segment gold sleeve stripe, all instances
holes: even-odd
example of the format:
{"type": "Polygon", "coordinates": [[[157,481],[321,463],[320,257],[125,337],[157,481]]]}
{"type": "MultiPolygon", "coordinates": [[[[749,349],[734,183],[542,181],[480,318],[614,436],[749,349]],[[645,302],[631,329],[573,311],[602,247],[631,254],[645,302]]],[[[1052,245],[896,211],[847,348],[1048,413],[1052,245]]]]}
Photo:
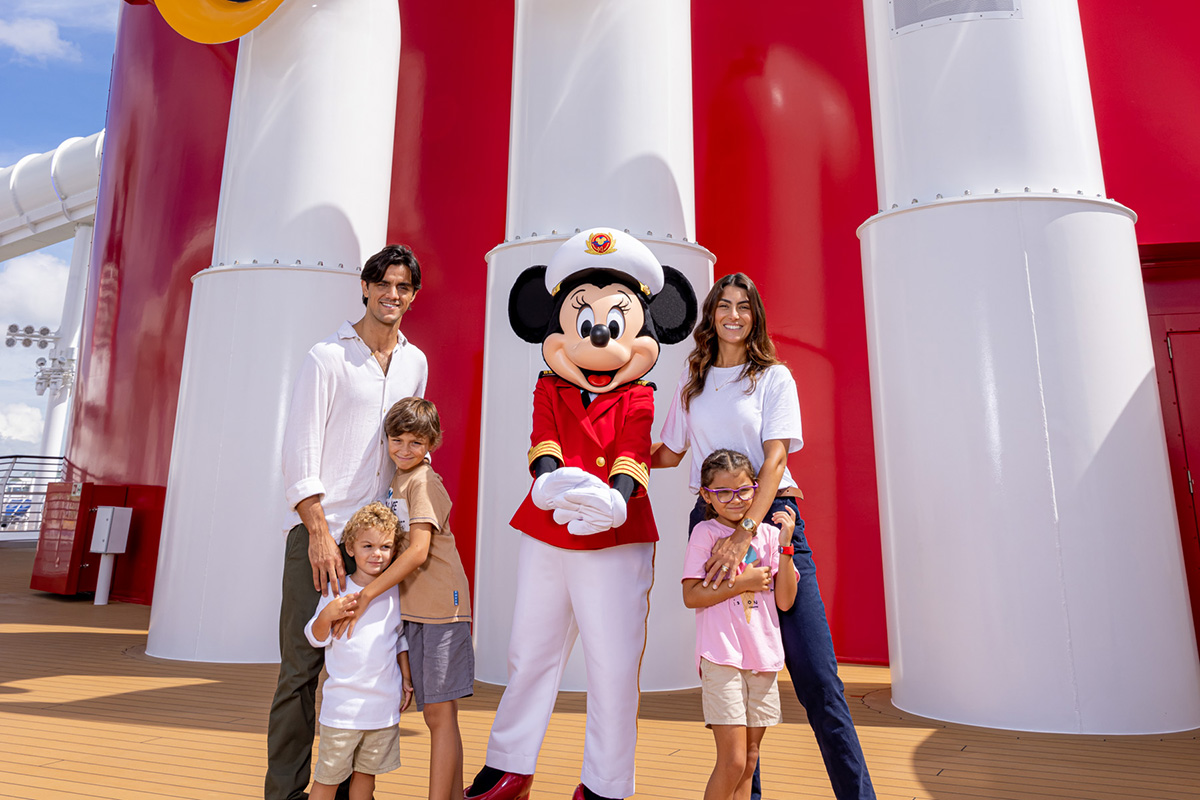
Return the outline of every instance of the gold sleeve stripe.
{"type": "Polygon", "coordinates": [[[649,471],[646,465],[626,456],[616,458],[609,474],[611,479],[612,475],[623,474],[627,474],[633,478],[644,487],[648,488],[649,478],[649,471]]]}
{"type": "Polygon", "coordinates": [[[555,457],[561,463],[565,462],[560,445],[552,440],[545,440],[533,446],[528,452],[528,464],[531,466],[534,461],[541,456],[548,455],[555,457]]]}

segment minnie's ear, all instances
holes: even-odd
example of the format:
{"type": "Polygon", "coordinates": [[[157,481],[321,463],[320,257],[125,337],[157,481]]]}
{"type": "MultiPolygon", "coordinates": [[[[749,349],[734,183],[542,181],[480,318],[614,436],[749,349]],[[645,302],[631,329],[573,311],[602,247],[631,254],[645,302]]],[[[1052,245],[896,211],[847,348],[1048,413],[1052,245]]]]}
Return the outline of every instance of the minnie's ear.
{"type": "Polygon", "coordinates": [[[554,299],[545,288],[545,274],[547,269],[546,265],[537,265],[524,270],[518,277],[510,292],[508,307],[510,325],[516,334],[525,341],[531,343],[540,343],[544,340],[554,308],[554,299]]]}
{"type": "Polygon", "coordinates": [[[659,341],[663,344],[673,344],[683,341],[691,331],[697,319],[697,300],[692,286],[685,276],[676,269],[663,265],[665,287],[650,299],[649,304],[659,341]]]}

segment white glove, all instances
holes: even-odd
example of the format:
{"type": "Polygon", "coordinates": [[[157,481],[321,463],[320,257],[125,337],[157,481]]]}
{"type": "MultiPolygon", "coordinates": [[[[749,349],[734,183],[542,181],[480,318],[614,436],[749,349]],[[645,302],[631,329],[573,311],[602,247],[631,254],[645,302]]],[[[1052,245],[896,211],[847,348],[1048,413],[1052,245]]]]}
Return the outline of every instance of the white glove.
{"type": "Polygon", "coordinates": [[[573,509],[558,509],[554,511],[554,515],[556,523],[565,525],[569,533],[573,535],[591,535],[609,530],[610,522],[607,517],[590,510],[573,509]]]}
{"type": "Polygon", "coordinates": [[[555,513],[555,521],[561,524],[566,524],[570,533],[577,535],[589,535],[618,527],[626,522],[627,512],[625,499],[616,489],[605,487],[601,489],[590,486],[569,490],[563,497],[558,509],[555,513]]]}
{"type": "Polygon", "coordinates": [[[535,480],[531,493],[531,499],[536,506],[544,511],[562,507],[562,498],[565,493],[574,489],[589,486],[607,489],[604,483],[597,477],[577,467],[562,467],[540,476],[535,480]]]}

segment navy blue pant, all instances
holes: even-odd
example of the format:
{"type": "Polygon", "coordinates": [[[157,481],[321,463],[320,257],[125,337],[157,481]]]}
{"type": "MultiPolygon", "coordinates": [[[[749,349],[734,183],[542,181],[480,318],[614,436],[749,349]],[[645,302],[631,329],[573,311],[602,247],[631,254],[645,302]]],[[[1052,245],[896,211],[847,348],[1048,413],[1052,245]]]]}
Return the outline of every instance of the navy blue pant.
{"type": "MultiPolygon", "coordinates": [[[[813,555],[804,535],[804,521],[799,516],[795,499],[790,497],[775,498],[765,521],[770,523],[773,515],[788,505],[798,515],[792,541],[795,551],[793,558],[798,578],[798,590],[795,602],[790,610],[779,614],[786,663],[798,700],[805,709],[824,761],[835,796],[839,800],[874,800],[875,794],[844,694],[844,686],[837,674],[837,665],[830,632],[818,586],[813,555]]],[[[704,502],[698,498],[697,506],[692,510],[689,531],[704,518],[704,502]]],[[[761,800],[760,768],[756,767],[752,790],[752,800],[761,800]]]]}

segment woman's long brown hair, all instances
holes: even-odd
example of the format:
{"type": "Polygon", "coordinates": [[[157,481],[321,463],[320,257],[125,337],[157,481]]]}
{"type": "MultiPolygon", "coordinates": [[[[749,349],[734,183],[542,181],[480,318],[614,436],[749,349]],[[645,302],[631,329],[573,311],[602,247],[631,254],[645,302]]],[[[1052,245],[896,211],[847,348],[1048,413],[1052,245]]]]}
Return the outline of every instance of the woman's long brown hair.
{"type": "Polygon", "coordinates": [[[782,363],[776,356],[775,348],[767,330],[765,309],[755,283],[746,275],[740,272],[727,275],[716,281],[703,302],[701,319],[693,333],[695,345],[687,360],[689,376],[682,393],[682,403],[685,411],[689,409],[690,401],[702,392],[709,370],[715,362],[718,351],[718,341],[715,331],[715,310],[725,288],[732,286],[745,290],[750,303],[753,316],[751,329],[746,339],[747,360],[738,379],[749,377],[750,385],[747,391],[752,393],[760,376],[771,366],[782,363]]]}

